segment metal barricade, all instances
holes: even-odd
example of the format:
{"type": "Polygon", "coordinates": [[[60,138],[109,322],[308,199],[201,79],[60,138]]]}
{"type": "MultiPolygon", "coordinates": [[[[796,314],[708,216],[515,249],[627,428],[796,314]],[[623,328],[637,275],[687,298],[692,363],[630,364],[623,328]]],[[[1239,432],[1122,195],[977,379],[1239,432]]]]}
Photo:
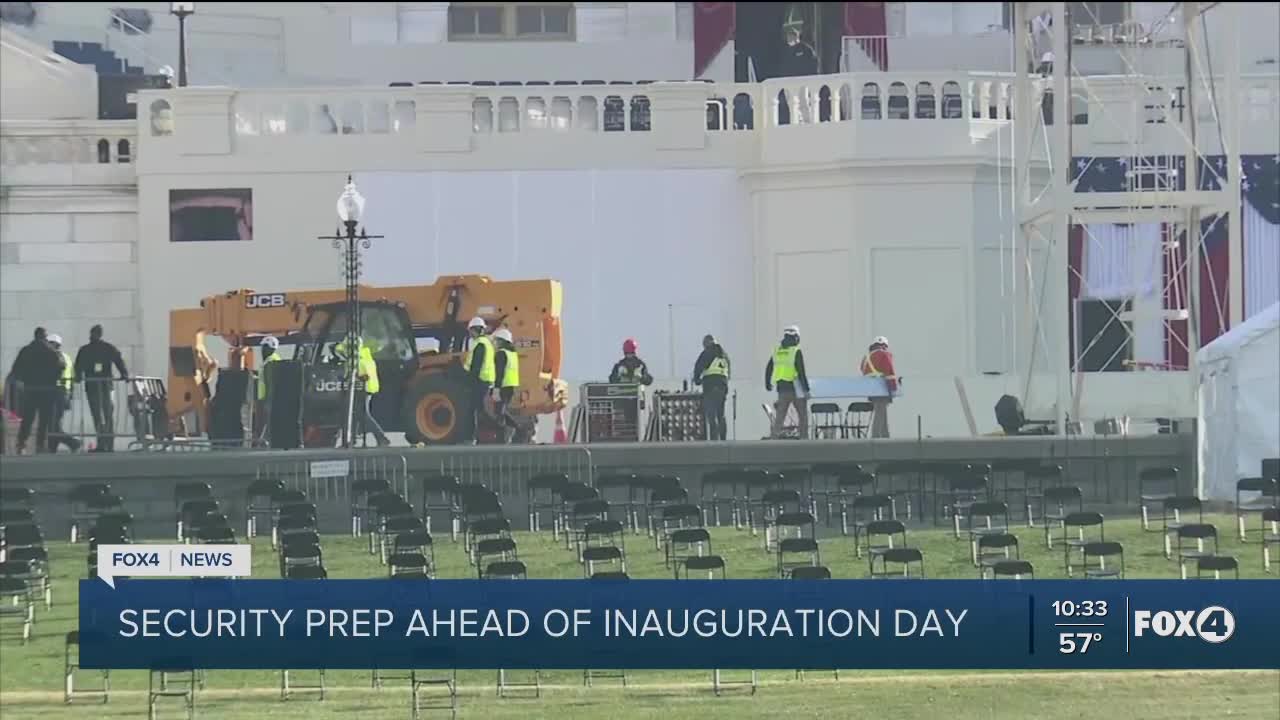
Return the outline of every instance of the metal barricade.
{"type": "Polygon", "coordinates": [[[409,500],[410,482],[406,456],[376,455],[357,452],[345,457],[316,460],[296,460],[264,462],[257,467],[255,480],[281,480],[287,488],[301,491],[314,502],[347,501],[352,499],[352,485],[363,479],[385,479],[392,490],[409,500]]]}
{"type": "MultiPolygon", "coordinates": [[[[535,476],[548,473],[563,474],[573,483],[594,484],[594,463],[589,449],[579,446],[552,446],[502,450],[497,452],[482,452],[468,451],[447,453],[439,460],[438,473],[456,477],[464,485],[483,485],[498,494],[502,501],[505,515],[515,523],[517,518],[526,518],[529,500],[528,483],[535,476]]],[[[419,488],[419,505],[426,503],[425,488],[419,488]]]]}
{"type": "MultiPolygon", "coordinates": [[[[167,434],[168,420],[165,408],[166,394],[163,380],[155,377],[132,377],[125,379],[103,378],[87,378],[71,385],[69,389],[63,385],[32,387],[15,384],[12,395],[5,398],[7,407],[19,421],[24,413],[29,414],[31,427],[25,449],[29,454],[35,451],[34,443],[38,430],[40,409],[47,409],[50,415],[47,421],[49,440],[58,449],[65,447],[75,450],[113,451],[123,444],[132,447],[163,440],[167,434]]],[[[47,452],[48,444],[39,451],[47,452]]]]}

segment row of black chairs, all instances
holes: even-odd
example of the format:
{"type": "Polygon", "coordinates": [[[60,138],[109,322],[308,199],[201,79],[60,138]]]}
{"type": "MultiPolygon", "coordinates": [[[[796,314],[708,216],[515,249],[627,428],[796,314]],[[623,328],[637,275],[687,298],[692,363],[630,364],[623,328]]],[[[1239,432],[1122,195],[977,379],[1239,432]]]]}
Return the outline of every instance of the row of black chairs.
{"type": "Polygon", "coordinates": [[[9,635],[11,624],[16,626],[15,632],[23,645],[30,640],[39,598],[43,598],[46,610],[52,607],[52,589],[48,564],[49,560],[43,533],[34,514],[33,492],[26,488],[6,488],[0,496],[0,626],[0,639],[9,635]]]}

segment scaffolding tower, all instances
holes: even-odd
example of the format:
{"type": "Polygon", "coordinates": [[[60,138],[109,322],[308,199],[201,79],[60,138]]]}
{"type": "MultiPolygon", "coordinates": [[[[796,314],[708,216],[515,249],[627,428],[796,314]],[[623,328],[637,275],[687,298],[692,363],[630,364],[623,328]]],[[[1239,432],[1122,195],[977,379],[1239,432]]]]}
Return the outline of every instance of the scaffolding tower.
{"type": "Polygon", "coordinates": [[[1073,337],[1071,281],[1082,282],[1088,254],[1097,238],[1085,237],[1078,266],[1073,268],[1068,252],[1071,227],[1108,223],[1161,224],[1160,262],[1172,272],[1160,272],[1163,299],[1158,309],[1137,308],[1132,302],[1111,309],[1108,324],[1119,324],[1133,346],[1136,326],[1157,313],[1166,335],[1185,345],[1187,367],[1170,367],[1169,362],[1139,364],[1170,371],[1170,391],[1185,388],[1187,407],[1195,407],[1199,379],[1194,359],[1201,344],[1201,264],[1206,261],[1204,217],[1227,223],[1228,262],[1226,293],[1210,287],[1216,313],[1223,331],[1240,323],[1243,305],[1242,271],[1239,59],[1234,51],[1215,69],[1210,55],[1205,13],[1223,13],[1229,29],[1239,35],[1236,3],[1175,2],[1158,27],[1118,32],[1106,41],[1125,70],[1122,77],[1083,75],[1073,61],[1074,27],[1088,26],[1090,18],[1069,18],[1068,4],[1079,13],[1093,13],[1096,3],[1022,2],[1014,4],[1015,117],[1013,124],[1014,264],[1024,281],[1026,310],[1018,334],[1029,343],[1023,399],[1028,407],[1048,404],[1035,396],[1036,378],[1053,380],[1054,418],[1058,434],[1066,433],[1072,421],[1079,421],[1086,376],[1080,364],[1093,339],[1073,337]],[[1124,148],[1126,182],[1120,192],[1076,192],[1084,168],[1071,168],[1078,156],[1087,164],[1096,153],[1072,133],[1077,108],[1086,112],[1090,126],[1109,126],[1124,148]],[[1150,46],[1157,32],[1173,47],[1183,47],[1180,66],[1155,74],[1151,62],[1141,62],[1141,49],[1150,46]],[[1177,147],[1153,153],[1143,140],[1150,124],[1173,128],[1177,147]],[[1212,154],[1225,155],[1225,165],[1211,164],[1205,159],[1212,154]],[[1171,329],[1185,321],[1185,340],[1171,329]],[[1212,118],[1213,132],[1202,127],[1202,117],[1212,118]],[[1211,184],[1200,178],[1205,172],[1215,176],[1211,184]]]}

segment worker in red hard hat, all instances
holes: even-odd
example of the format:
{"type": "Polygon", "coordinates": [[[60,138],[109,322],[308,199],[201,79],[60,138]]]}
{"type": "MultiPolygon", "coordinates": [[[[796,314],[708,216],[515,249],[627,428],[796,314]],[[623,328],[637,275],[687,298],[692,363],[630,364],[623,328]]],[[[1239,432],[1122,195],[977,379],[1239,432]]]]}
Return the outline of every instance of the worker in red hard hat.
{"type": "Polygon", "coordinates": [[[609,378],[609,383],[622,384],[634,384],[649,385],[653,384],[653,378],[650,374],[645,363],[637,355],[638,346],[634,339],[628,338],[623,342],[623,358],[614,365],[609,378]]]}
{"type": "Polygon", "coordinates": [[[884,378],[890,394],[889,396],[870,398],[873,406],[871,433],[871,438],[889,438],[887,414],[887,407],[892,401],[892,394],[897,392],[899,379],[893,364],[893,357],[886,338],[881,335],[873,340],[861,362],[861,372],[864,376],[884,378]]]}

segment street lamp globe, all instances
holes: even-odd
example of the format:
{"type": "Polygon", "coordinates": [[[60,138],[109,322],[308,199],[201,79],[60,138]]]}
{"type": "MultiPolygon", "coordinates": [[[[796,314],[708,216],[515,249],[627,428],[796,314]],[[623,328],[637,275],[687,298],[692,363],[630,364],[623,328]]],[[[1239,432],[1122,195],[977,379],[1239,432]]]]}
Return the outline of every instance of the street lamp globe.
{"type": "Polygon", "coordinates": [[[365,205],[365,199],[358,191],[353,181],[349,178],[337,202],[337,213],[341,221],[345,223],[358,223],[362,217],[365,205]]]}
{"type": "Polygon", "coordinates": [[[195,13],[195,2],[170,2],[170,10],[172,14],[179,15],[189,15],[195,13]]]}

